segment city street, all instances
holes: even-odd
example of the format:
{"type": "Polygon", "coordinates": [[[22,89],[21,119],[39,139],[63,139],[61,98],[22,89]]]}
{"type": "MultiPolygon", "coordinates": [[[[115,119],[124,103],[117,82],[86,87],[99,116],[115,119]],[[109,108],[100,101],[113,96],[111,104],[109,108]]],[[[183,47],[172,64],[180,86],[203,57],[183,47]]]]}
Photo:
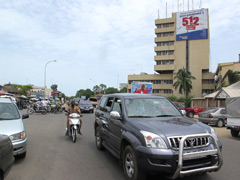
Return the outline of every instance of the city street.
{"type": "MultiPolygon", "coordinates": [[[[45,115],[37,114],[30,115],[29,119],[24,119],[25,126],[28,139],[27,154],[25,159],[17,159],[6,180],[77,180],[75,179],[88,180],[96,179],[105,180],[123,180],[124,178],[123,170],[119,165],[118,160],[107,151],[98,151],[95,146],[95,141],[93,125],[94,121],[94,114],[83,113],[83,119],[82,136],[78,135],[76,143],[73,143],[70,137],[65,136],[66,117],[64,113],[60,114],[50,114],[45,115]]],[[[229,131],[224,128],[215,128],[218,135],[223,145],[223,152],[224,164],[220,171],[198,176],[183,178],[183,180],[189,180],[194,178],[196,180],[237,180],[240,176],[239,166],[240,162],[240,158],[239,154],[240,150],[240,137],[236,138],[232,138],[229,131]]],[[[149,176],[148,180],[162,179],[166,179],[158,175],[159,176],[149,176]]],[[[24,109],[22,113],[27,112],[24,109]]]]}

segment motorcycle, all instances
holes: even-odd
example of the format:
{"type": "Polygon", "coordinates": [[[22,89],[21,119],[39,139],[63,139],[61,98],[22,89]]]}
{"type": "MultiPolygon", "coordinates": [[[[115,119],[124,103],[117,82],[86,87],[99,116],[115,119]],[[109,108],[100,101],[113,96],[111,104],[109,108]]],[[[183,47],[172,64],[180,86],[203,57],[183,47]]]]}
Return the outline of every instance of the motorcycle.
{"type": "MultiPolygon", "coordinates": [[[[71,138],[72,136],[73,143],[77,142],[76,141],[77,133],[81,132],[80,131],[80,117],[81,117],[83,116],[76,113],[73,113],[69,115],[69,127],[70,125],[68,134],[71,138]]],[[[66,134],[67,132],[67,127],[66,129],[66,134]]]]}
{"type": "Polygon", "coordinates": [[[35,104],[32,106],[28,106],[27,109],[27,114],[32,115],[30,114],[36,113],[40,113],[44,115],[48,114],[47,113],[47,109],[45,107],[41,106],[37,107],[37,105],[35,104]]]}

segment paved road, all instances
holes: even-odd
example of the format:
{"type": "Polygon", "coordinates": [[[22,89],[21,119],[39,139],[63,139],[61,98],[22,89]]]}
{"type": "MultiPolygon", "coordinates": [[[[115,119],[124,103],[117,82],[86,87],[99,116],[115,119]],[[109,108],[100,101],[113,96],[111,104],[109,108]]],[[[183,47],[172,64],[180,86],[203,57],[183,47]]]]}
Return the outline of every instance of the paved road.
{"type": "MultiPolygon", "coordinates": [[[[66,123],[66,117],[62,114],[46,114],[48,115],[34,114],[36,115],[31,115],[29,119],[25,119],[24,121],[27,132],[28,140],[27,155],[25,159],[17,159],[11,171],[5,180],[74,180],[78,179],[85,180],[91,180],[95,179],[102,180],[123,180],[124,178],[123,172],[118,163],[118,160],[114,158],[111,154],[106,151],[101,152],[96,149],[93,129],[94,115],[92,114],[84,114],[83,119],[84,122],[82,130],[83,136],[78,136],[76,144],[74,144],[69,137],[64,136],[66,123]]],[[[204,175],[185,178],[181,180],[189,180],[193,178],[196,180],[235,180],[239,179],[240,175],[239,167],[240,163],[240,138],[232,138],[229,132],[224,128],[216,128],[221,141],[223,145],[224,164],[221,170],[216,173],[211,173],[204,175]]],[[[149,176],[148,179],[149,180],[166,179],[160,176],[149,176]]]]}

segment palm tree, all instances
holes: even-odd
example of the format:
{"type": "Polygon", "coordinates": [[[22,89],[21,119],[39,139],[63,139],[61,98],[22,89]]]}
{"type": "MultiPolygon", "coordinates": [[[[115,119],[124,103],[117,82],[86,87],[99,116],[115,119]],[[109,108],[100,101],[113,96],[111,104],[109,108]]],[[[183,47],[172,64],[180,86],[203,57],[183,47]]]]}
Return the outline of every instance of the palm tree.
{"type": "Polygon", "coordinates": [[[229,83],[230,85],[239,81],[240,79],[240,72],[238,71],[228,70],[227,74],[229,83]]]}
{"type": "Polygon", "coordinates": [[[175,74],[174,80],[176,80],[176,81],[173,85],[175,89],[175,90],[179,88],[179,93],[182,94],[183,94],[183,91],[186,97],[187,97],[191,91],[192,87],[192,80],[195,80],[196,78],[190,74],[192,73],[190,72],[184,68],[181,69],[179,69],[179,70],[176,75],[175,74]]]}

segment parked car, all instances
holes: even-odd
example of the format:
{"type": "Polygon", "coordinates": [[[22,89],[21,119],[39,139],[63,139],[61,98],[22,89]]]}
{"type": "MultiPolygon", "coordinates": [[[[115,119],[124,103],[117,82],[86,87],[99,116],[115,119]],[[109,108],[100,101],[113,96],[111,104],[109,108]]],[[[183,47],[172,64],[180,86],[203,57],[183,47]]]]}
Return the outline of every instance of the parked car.
{"type": "Polygon", "coordinates": [[[26,155],[26,149],[27,139],[24,124],[22,119],[28,118],[30,116],[27,114],[21,115],[18,110],[17,106],[10,100],[6,98],[0,98],[0,120],[1,124],[0,129],[1,134],[4,134],[9,136],[13,145],[14,150],[13,154],[14,156],[18,156],[24,158],[26,155]]]}
{"type": "Polygon", "coordinates": [[[87,101],[90,101],[95,108],[98,104],[98,101],[96,97],[91,97],[87,99],[89,100],[87,101]]]}
{"type": "Polygon", "coordinates": [[[180,110],[185,110],[186,111],[186,115],[191,118],[193,118],[195,114],[195,112],[193,108],[187,107],[184,103],[178,102],[173,102],[175,106],[176,105],[180,110]]]}
{"type": "Polygon", "coordinates": [[[100,150],[106,149],[116,157],[118,158],[123,167],[124,173],[127,179],[144,179],[148,173],[162,173],[173,179],[193,174],[204,173],[211,171],[218,171],[222,165],[222,154],[221,152],[222,146],[214,131],[211,127],[200,122],[195,121],[183,116],[180,110],[175,106],[165,97],[140,94],[112,94],[103,96],[95,112],[95,123],[94,123],[96,147],[100,150]]]}
{"type": "Polygon", "coordinates": [[[227,118],[227,116],[226,109],[224,108],[211,108],[213,109],[209,109],[199,113],[199,121],[207,124],[212,124],[218,126],[216,127],[221,127],[225,126],[227,118]]]}
{"type": "Polygon", "coordinates": [[[89,101],[81,101],[79,105],[79,107],[82,113],[83,112],[88,112],[93,113],[94,112],[94,108],[91,102],[89,101]]]}
{"type": "Polygon", "coordinates": [[[13,146],[11,142],[11,141],[7,135],[2,135],[1,133],[0,138],[0,180],[2,180],[6,177],[10,170],[14,162],[13,151],[13,146]]]}

